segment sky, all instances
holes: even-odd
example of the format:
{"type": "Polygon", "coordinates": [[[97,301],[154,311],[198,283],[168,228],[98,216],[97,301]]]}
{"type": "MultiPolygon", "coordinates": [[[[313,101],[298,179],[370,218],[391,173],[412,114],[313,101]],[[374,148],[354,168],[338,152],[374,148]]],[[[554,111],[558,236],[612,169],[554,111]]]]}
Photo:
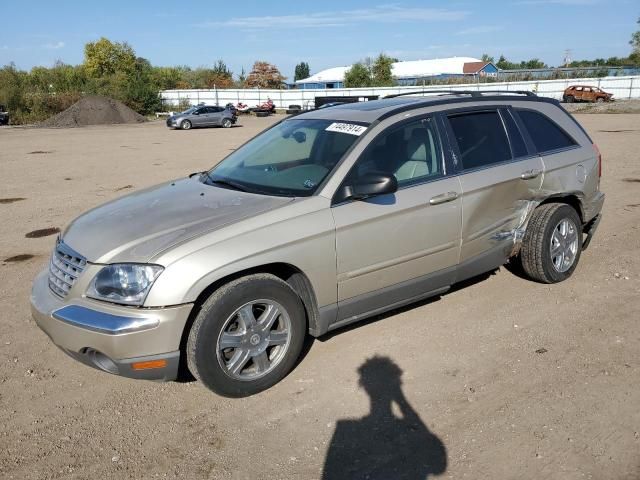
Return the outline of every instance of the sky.
{"type": "Polygon", "coordinates": [[[82,63],[84,44],[104,36],[113,41],[127,41],[137,53],[155,65],[187,65],[193,67],[210,65],[222,58],[236,75],[244,68],[248,72],[256,59],[275,63],[285,76],[292,78],[295,65],[302,60],[309,63],[312,73],[335,66],[342,66],[382,52],[405,61],[453,56],[480,57],[484,52],[497,58],[503,53],[512,62],[538,57],[551,66],[562,64],[565,50],[570,49],[572,59],[625,56],[630,53],[629,38],[640,27],[635,23],[640,15],[640,0],[485,0],[479,1],[409,0],[391,4],[373,0],[308,2],[300,1],[188,1],[112,0],[101,2],[71,0],[22,2],[0,0],[0,66],[13,61],[21,69],[51,65],[57,60],[72,64],[82,63]]]}

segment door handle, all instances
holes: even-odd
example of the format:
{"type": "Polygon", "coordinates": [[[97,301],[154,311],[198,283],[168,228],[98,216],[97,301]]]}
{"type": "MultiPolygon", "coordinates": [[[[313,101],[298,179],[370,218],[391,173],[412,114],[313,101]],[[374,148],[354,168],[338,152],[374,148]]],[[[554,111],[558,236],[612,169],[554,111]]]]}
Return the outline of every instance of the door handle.
{"type": "Polygon", "coordinates": [[[451,192],[444,193],[433,197],[429,200],[430,205],[437,205],[452,201],[458,198],[458,193],[456,192],[451,191],[451,192]]]}
{"type": "Polygon", "coordinates": [[[541,173],[541,171],[536,169],[534,169],[523,172],[520,176],[521,179],[526,180],[537,178],[541,173]]]}

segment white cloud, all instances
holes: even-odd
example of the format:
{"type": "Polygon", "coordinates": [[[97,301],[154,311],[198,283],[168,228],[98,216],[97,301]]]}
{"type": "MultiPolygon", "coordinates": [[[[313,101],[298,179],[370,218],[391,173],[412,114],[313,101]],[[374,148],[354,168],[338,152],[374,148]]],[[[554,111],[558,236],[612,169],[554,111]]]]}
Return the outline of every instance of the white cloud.
{"type": "Polygon", "coordinates": [[[515,3],[518,5],[555,5],[576,6],[593,5],[600,2],[598,0],[522,0],[515,3]]]}
{"type": "Polygon", "coordinates": [[[65,43],[61,41],[60,41],[56,43],[48,43],[42,46],[45,48],[48,49],[60,49],[64,47],[65,45],[65,43]]]}
{"type": "Polygon", "coordinates": [[[274,16],[246,17],[237,17],[226,20],[208,21],[196,24],[201,27],[226,27],[251,29],[284,28],[315,28],[338,27],[363,23],[395,23],[441,21],[457,21],[467,17],[470,12],[437,8],[411,8],[394,5],[386,5],[369,8],[353,10],[320,12],[305,14],[301,14],[274,16]]]}
{"type": "Polygon", "coordinates": [[[458,31],[455,35],[471,35],[484,34],[496,32],[502,30],[502,27],[498,26],[491,26],[488,25],[484,26],[480,26],[472,27],[458,31]]]}

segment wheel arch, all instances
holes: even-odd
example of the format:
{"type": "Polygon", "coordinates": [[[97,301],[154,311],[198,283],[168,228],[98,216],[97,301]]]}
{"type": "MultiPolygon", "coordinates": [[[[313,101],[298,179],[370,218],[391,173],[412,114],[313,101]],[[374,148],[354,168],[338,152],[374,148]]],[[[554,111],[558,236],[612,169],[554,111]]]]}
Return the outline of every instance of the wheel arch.
{"type": "Polygon", "coordinates": [[[578,214],[581,221],[584,225],[585,219],[585,214],[583,205],[580,194],[573,192],[575,193],[567,193],[552,195],[544,199],[538,206],[539,206],[551,203],[563,203],[568,205],[574,208],[578,214]]]}
{"type": "Polygon", "coordinates": [[[305,273],[299,268],[291,264],[283,262],[276,262],[253,267],[237,271],[217,279],[210,284],[199,293],[185,325],[182,334],[180,344],[181,357],[183,356],[190,331],[193,323],[199,312],[202,305],[211,294],[222,286],[232,281],[245,276],[260,273],[267,273],[275,276],[288,283],[301,299],[304,307],[307,318],[307,331],[316,329],[319,322],[319,310],[317,305],[316,296],[311,283],[305,273]]]}

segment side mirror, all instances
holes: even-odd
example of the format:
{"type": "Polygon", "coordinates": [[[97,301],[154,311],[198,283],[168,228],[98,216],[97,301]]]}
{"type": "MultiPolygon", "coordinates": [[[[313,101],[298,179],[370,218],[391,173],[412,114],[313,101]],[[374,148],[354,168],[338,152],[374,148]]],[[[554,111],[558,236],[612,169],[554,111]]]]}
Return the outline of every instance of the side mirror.
{"type": "Polygon", "coordinates": [[[370,172],[354,180],[350,185],[346,185],[343,189],[341,200],[352,199],[363,199],[374,196],[393,193],[397,192],[398,186],[396,176],[382,172],[370,172]]]}

